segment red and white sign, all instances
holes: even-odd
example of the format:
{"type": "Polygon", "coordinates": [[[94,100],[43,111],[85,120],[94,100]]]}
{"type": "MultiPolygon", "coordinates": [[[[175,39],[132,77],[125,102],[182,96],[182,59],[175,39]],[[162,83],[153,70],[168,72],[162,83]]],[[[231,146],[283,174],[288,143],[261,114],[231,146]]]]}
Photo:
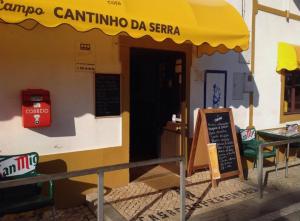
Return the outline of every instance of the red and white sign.
{"type": "Polygon", "coordinates": [[[247,141],[254,140],[256,137],[256,133],[255,129],[243,129],[245,130],[241,130],[241,133],[240,131],[242,141],[247,141]]]}
{"type": "Polygon", "coordinates": [[[23,126],[26,128],[30,128],[47,127],[51,125],[51,106],[50,95],[49,91],[44,90],[40,89],[28,89],[22,91],[22,110],[23,126]]]}
{"type": "Polygon", "coordinates": [[[0,158],[0,177],[10,177],[22,175],[29,173],[35,170],[36,166],[38,162],[38,154],[34,152],[22,155],[11,156],[0,158]]]}

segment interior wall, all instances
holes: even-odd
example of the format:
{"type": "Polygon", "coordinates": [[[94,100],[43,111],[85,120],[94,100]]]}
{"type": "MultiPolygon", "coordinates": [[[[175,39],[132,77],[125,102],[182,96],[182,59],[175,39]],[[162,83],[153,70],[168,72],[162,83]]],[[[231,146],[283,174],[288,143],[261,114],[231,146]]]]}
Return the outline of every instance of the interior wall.
{"type": "Polygon", "coordinates": [[[106,117],[94,118],[94,74],[89,72],[75,72],[75,64],[79,55],[77,49],[80,43],[89,43],[95,49],[91,59],[96,64],[96,73],[121,73],[121,67],[119,56],[118,38],[105,35],[97,29],[83,34],[67,26],[61,26],[57,28],[46,28],[39,25],[35,27],[35,23],[25,22],[23,26],[29,28],[36,27],[31,30],[26,30],[19,26],[0,23],[0,86],[1,90],[0,97],[0,154],[16,154],[22,152],[36,151],[41,155],[45,155],[87,150],[108,147],[121,146],[121,117],[106,117]],[[39,88],[49,90],[52,104],[52,127],[35,129],[27,129],[22,126],[20,93],[22,89],[39,88]]]}

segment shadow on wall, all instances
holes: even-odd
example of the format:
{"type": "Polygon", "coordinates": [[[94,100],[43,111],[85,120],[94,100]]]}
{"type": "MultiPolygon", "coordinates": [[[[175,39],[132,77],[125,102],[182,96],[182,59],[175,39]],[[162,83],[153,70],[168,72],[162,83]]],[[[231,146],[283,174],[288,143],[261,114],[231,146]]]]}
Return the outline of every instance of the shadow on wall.
{"type": "Polygon", "coordinates": [[[294,0],[294,2],[297,8],[300,10],[300,0],[294,0]]]}
{"type": "MultiPolygon", "coordinates": [[[[75,119],[87,115],[93,115],[94,110],[93,105],[93,75],[82,72],[75,72],[73,48],[70,49],[63,44],[70,41],[69,39],[74,37],[74,30],[70,27],[63,27],[68,31],[61,31],[61,29],[52,29],[45,34],[40,35],[33,31],[25,31],[21,28],[13,28],[10,33],[5,33],[4,39],[9,37],[12,39],[6,44],[11,44],[11,48],[16,48],[19,50],[11,50],[5,58],[0,61],[0,64],[6,67],[4,64],[8,64],[13,68],[5,69],[1,75],[0,86],[1,90],[0,97],[0,122],[5,122],[14,119],[14,126],[22,127],[21,114],[21,90],[28,89],[43,89],[49,91],[52,104],[52,124],[50,128],[30,129],[33,131],[49,137],[59,137],[76,136],[75,123],[75,119]],[[30,41],[21,41],[16,38],[21,35],[26,39],[30,39],[30,41]],[[32,53],[28,53],[28,49],[32,49],[32,53]],[[45,45],[51,45],[51,47],[45,47],[45,45]],[[54,50],[57,48],[65,50],[54,50]],[[56,40],[61,38],[61,42],[56,40]]],[[[44,31],[47,29],[39,25],[36,31],[44,31]]]]}
{"type": "MultiPolygon", "coordinates": [[[[60,93],[55,91],[58,90],[54,87],[52,88],[48,86],[46,87],[40,87],[50,92],[51,103],[51,115],[52,121],[50,127],[38,128],[27,128],[33,131],[44,135],[50,137],[57,137],[74,136],[76,135],[74,118],[76,117],[91,112],[85,105],[75,106],[72,100],[73,98],[65,99],[68,95],[63,98],[58,94],[60,93]]],[[[0,116],[0,121],[7,121],[7,120],[17,116],[21,117],[21,108],[22,102],[20,96],[21,90],[15,90],[8,88],[3,90],[4,92],[2,95],[5,100],[9,97],[15,101],[7,105],[0,106],[4,108],[2,108],[0,116]]],[[[20,119],[19,123],[22,127],[22,119],[20,119]]],[[[58,83],[54,79],[54,86],[58,83]]],[[[25,89],[29,87],[20,86],[20,87],[25,89]]],[[[28,88],[39,88],[34,86],[28,88]]],[[[79,97],[77,101],[78,104],[79,97]]]]}
{"type": "MultiPolygon", "coordinates": [[[[64,179],[60,180],[54,181],[55,189],[55,204],[57,208],[66,208],[81,205],[84,201],[85,203],[85,197],[84,192],[89,189],[97,187],[97,185],[90,184],[85,182],[80,182],[73,179],[64,179]]],[[[38,164],[38,168],[39,173],[42,173],[49,174],[67,172],[67,167],[66,163],[62,160],[52,160],[54,161],[43,162],[38,164]]]]}
{"type": "MultiPolygon", "coordinates": [[[[195,110],[199,108],[216,108],[221,106],[237,108],[241,107],[249,108],[250,95],[249,91],[253,91],[254,97],[253,104],[256,108],[259,104],[259,93],[255,79],[251,78],[249,67],[243,55],[235,52],[229,52],[225,54],[217,53],[211,56],[204,55],[196,60],[194,64],[193,64],[191,80],[191,116],[193,119],[195,110]]],[[[195,122],[192,118],[190,122],[195,122]]]]}
{"type": "Polygon", "coordinates": [[[47,128],[28,128],[31,130],[37,133],[42,134],[48,137],[61,137],[72,136],[76,136],[76,132],[74,118],[75,118],[74,115],[64,115],[63,119],[62,117],[58,118],[52,122],[51,126],[47,128]]]}
{"type": "MultiPolygon", "coordinates": [[[[93,115],[92,101],[89,94],[92,87],[92,79],[84,77],[85,73],[76,73],[78,80],[68,81],[68,76],[58,76],[61,74],[55,72],[51,73],[51,80],[47,80],[47,83],[42,81],[39,86],[29,81],[32,79],[39,78],[40,74],[33,70],[29,77],[21,82],[17,82],[13,84],[0,85],[3,92],[0,96],[0,104],[1,108],[0,121],[6,121],[15,117],[20,117],[21,117],[21,107],[22,103],[21,96],[21,90],[30,88],[33,89],[37,89],[41,88],[50,92],[51,106],[51,115],[52,121],[50,127],[30,129],[31,130],[49,137],[57,137],[76,136],[75,123],[75,118],[85,115],[93,115]],[[7,103],[5,105],[1,105],[2,101],[7,103]],[[81,90],[86,93],[79,94],[81,90]],[[64,86],[57,86],[62,85],[64,86]]],[[[4,76],[5,82],[11,82],[11,78],[8,76],[4,76]]],[[[19,118],[19,124],[22,128],[22,119],[19,118]]],[[[49,75],[44,77],[48,79],[49,75]]]]}

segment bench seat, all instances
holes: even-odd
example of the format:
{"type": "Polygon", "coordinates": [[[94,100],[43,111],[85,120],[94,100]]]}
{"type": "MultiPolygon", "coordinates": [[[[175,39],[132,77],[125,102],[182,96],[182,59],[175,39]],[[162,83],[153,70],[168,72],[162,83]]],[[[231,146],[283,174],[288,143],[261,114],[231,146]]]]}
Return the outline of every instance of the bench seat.
{"type": "Polygon", "coordinates": [[[31,197],[17,200],[0,202],[0,217],[6,214],[23,212],[52,205],[54,204],[53,199],[47,196],[36,195],[31,197]]]}
{"type": "MultiPolygon", "coordinates": [[[[23,212],[41,208],[48,206],[54,206],[54,185],[52,181],[47,181],[47,182],[24,185],[19,186],[0,189],[0,217],[1,217],[7,214],[23,212]],[[43,191],[44,184],[49,186],[48,187],[47,191],[43,191]]],[[[38,161],[38,154],[34,152],[20,155],[0,156],[0,181],[15,180],[22,178],[35,177],[41,175],[36,172],[36,168],[38,161]]]]}

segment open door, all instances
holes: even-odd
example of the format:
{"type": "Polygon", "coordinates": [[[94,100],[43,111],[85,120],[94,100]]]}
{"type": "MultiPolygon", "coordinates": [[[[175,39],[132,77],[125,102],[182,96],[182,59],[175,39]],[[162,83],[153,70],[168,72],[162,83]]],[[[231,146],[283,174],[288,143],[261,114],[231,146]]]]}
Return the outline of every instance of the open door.
{"type": "MultiPolygon", "coordinates": [[[[130,51],[130,162],[133,162],[158,158],[177,156],[182,154],[182,141],[181,137],[183,133],[181,125],[186,123],[181,121],[182,111],[186,108],[182,108],[185,101],[185,53],[168,51],[133,48],[130,51]]],[[[130,174],[136,173],[136,169],[130,174]]],[[[137,176],[130,176],[132,178],[137,176]]]]}

